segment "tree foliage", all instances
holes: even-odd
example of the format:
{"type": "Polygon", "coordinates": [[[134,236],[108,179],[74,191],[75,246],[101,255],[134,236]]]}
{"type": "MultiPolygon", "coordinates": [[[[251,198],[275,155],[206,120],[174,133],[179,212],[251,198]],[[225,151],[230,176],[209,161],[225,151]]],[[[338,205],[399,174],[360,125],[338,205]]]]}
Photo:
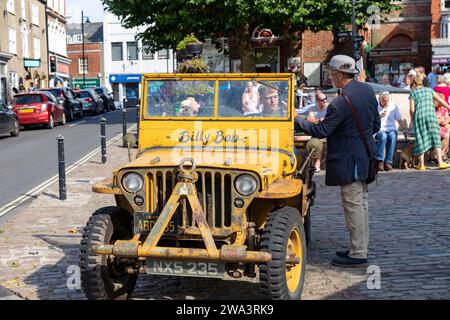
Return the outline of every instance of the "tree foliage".
{"type": "MultiPolygon", "coordinates": [[[[247,59],[251,57],[251,39],[253,30],[259,26],[270,29],[276,34],[287,40],[291,38],[294,32],[309,30],[316,31],[342,28],[351,23],[352,0],[102,0],[104,7],[120,18],[125,27],[130,28],[146,26],[146,29],[138,36],[152,46],[155,51],[160,49],[167,48],[175,49],[178,43],[187,35],[193,33],[201,40],[209,38],[215,41],[222,37],[228,37],[231,46],[235,48],[245,67],[247,59]]],[[[372,1],[368,0],[357,0],[357,24],[363,25],[369,16],[367,8],[374,5],[378,6],[381,13],[386,13],[395,8],[391,0],[372,1]]]]}

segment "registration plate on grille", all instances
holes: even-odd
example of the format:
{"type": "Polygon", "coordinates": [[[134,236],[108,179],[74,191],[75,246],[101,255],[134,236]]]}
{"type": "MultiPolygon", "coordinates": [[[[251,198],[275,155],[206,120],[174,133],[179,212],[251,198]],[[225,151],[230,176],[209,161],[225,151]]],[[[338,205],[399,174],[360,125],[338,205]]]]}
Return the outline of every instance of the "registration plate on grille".
{"type": "MultiPolygon", "coordinates": [[[[134,216],[134,233],[146,233],[150,232],[155,225],[159,215],[148,213],[137,212],[134,216]]],[[[177,234],[177,226],[174,220],[172,219],[164,230],[164,234],[173,235],[177,234]]]]}
{"type": "Polygon", "coordinates": [[[225,263],[221,262],[195,262],[175,261],[157,260],[147,259],[147,272],[148,274],[176,276],[193,277],[218,278],[223,279],[225,272],[225,263]]]}

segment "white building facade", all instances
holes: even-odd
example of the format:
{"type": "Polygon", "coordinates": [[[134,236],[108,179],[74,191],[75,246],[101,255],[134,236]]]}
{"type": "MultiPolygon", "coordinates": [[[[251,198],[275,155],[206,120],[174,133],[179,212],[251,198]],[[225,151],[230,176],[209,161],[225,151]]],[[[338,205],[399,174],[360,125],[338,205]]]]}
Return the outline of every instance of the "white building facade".
{"type": "Polygon", "coordinates": [[[140,82],[143,74],[148,73],[173,73],[176,68],[176,62],[173,51],[165,49],[151,54],[147,45],[143,44],[141,40],[136,40],[137,33],[144,31],[144,28],[126,29],[121,25],[120,21],[115,15],[105,12],[103,25],[104,47],[104,82],[108,88],[113,91],[115,100],[123,102],[126,97],[126,106],[132,106],[136,104],[140,95],[140,82]]]}

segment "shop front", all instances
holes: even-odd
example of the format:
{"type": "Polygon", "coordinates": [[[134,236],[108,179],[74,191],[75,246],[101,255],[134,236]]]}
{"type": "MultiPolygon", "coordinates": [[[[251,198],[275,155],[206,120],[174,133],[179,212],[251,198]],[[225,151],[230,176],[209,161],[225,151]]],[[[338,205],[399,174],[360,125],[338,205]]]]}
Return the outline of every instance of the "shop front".
{"type": "Polygon", "coordinates": [[[8,97],[8,93],[7,78],[6,73],[7,75],[6,66],[6,65],[9,60],[12,56],[10,54],[4,53],[0,51],[0,100],[2,101],[6,101],[8,97]]]}
{"type": "Polygon", "coordinates": [[[141,74],[111,74],[109,77],[109,81],[111,85],[115,101],[119,101],[122,102],[124,107],[135,107],[139,102],[140,84],[142,76],[141,74]]]}

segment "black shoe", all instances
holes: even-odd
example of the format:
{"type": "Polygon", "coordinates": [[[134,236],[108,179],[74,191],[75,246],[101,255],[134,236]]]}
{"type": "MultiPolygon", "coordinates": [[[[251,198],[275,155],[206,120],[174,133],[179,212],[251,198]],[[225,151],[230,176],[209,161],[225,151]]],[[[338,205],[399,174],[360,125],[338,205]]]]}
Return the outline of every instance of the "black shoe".
{"type": "Polygon", "coordinates": [[[347,258],[350,251],[351,250],[348,250],[344,251],[338,251],[336,252],[336,256],[343,258],[347,258]]]}
{"type": "Polygon", "coordinates": [[[348,257],[338,257],[333,259],[331,263],[331,264],[335,266],[346,267],[365,267],[367,264],[367,259],[361,259],[353,258],[346,256],[348,257]]]}

